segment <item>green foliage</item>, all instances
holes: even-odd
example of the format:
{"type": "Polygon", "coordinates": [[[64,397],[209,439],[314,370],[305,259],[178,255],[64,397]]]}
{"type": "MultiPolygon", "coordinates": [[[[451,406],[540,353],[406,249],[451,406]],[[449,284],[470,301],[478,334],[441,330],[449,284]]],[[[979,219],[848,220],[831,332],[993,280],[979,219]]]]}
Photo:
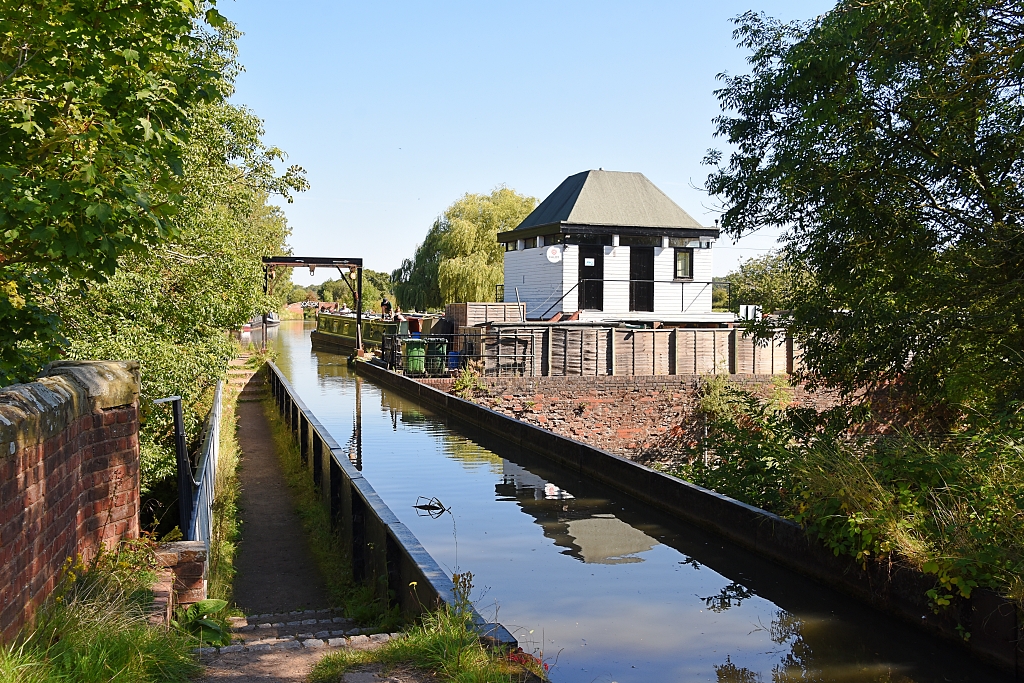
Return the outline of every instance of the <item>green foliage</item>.
{"type": "Polygon", "coordinates": [[[205,599],[177,611],[175,618],[170,622],[172,626],[190,635],[203,645],[222,646],[231,644],[231,633],[229,625],[221,613],[227,606],[227,601],[220,599],[205,599]]]}
{"type": "Polygon", "coordinates": [[[271,193],[287,197],[307,186],[300,167],[275,171],[284,153],[262,143],[263,125],[250,111],[223,102],[240,67],[235,63],[237,30],[208,4],[153,1],[142,7],[116,1],[101,11],[92,5],[41,1],[0,5],[0,55],[7,75],[0,80],[0,116],[12,132],[0,139],[0,384],[29,379],[45,361],[59,354],[69,358],[139,359],[142,366],[142,492],[174,474],[170,411],[154,407],[151,400],[174,393],[183,396],[189,441],[195,444],[216,383],[234,350],[224,334],[257,313],[276,308],[276,302],[263,294],[262,256],[282,250],[288,230],[282,213],[266,203],[271,193]]]}
{"type": "Polygon", "coordinates": [[[822,413],[780,405],[778,398],[767,403],[726,385],[708,386],[701,404],[708,418],[708,436],[688,453],[688,463],[672,472],[682,478],[797,521],[835,553],[863,563],[888,559],[905,563],[937,577],[937,586],[929,595],[936,608],[948,605],[955,596],[969,597],[973,587],[992,588],[1019,601],[1024,597],[1024,435],[1019,418],[996,423],[980,423],[943,438],[929,438],[902,432],[885,436],[851,436],[869,416],[864,407],[841,407],[822,413]]]}
{"type": "Polygon", "coordinates": [[[220,33],[223,20],[210,3],[150,0],[143,6],[122,0],[99,5],[82,1],[29,0],[0,4],[0,155],[0,381],[28,374],[61,335],[53,311],[40,304],[37,290],[64,278],[99,282],[114,272],[120,254],[144,252],[174,232],[172,220],[181,203],[183,161],[189,133],[189,111],[203,103],[221,101],[229,92],[236,67],[220,33]]]}
{"type": "Polygon", "coordinates": [[[473,627],[472,607],[469,598],[472,587],[472,573],[454,574],[455,603],[423,615],[420,621],[399,638],[391,640],[377,650],[365,651],[343,649],[327,655],[316,664],[309,678],[315,683],[337,681],[346,672],[356,667],[374,663],[381,664],[385,668],[403,665],[430,672],[441,680],[458,683],[498,683],[524,680],[527,668],[541,680],[545,680],[543,666],[532,656],[514,652],[513,657],[504,657],[483,647],[473,627]]]}
{"type": "MultiPolygon", "coordinates": [[[[738,269],[729,273],[724,279],[731,283],[733,308],[736,311],[740,305],[759,305],[765,313],[769,313],[791,309],[807,296],[813,296],[814,286],[813,274],[805,267],[793,260],[792,255],[785,252],[773,251],[759,257],[747,259],[739,265],[738,269]]],[[[721,288],[721,295],[727,296],[728,290],[721,288]]]]}
{"type": "Polygon", "coordinates": [[[291,289],[287,291],[286,300],[288,304],[309,301],[319,301],[316,288],[311,287],[303,287],[295,284],[291,289]]]}
{"type": "Polygon", "coordinates": [[[487,386],[481,379],[480,375],[468,367],[464,367],[460,372],[453,382],[452,392],[464,398],[470,398],[479,392],[486,391],[487,386]]]}
{"type": "Polygon", "coordinates": [[[785,230],[790,252],[816,276],[812,295],[797,299],[791,329],[816,380],[846,389],[903,376],[930,400],[980,411],[1010,411],[1024,396],[1024,294],[1018,279],[1024,265],[1024,186],[1020,161],[1024,154],[1024,102],[1018,97],[1024,76],[1024,15],[1016,4],[986,0],[867,2],[842,0],[833,10],[808,23],[783,24],[750,12],[736,19],[738,44],[750,50],[751,74],[722,77],[725,85],[717,93],[725,113],[716,120],[718,132],[735,150],[727,160],[713,150],[706,161],[720,166],[708,179],[707,189],[724,199],[723,229],[735,237],[768,226],[785,230]]]}
{"type": "Polygon", "coordinates": [[[404,259],[402,266],[392,274],[395,294],[401,307],[408,310],[423,310],[440,308],[449,303],[464,301],[494,301],[495,285],[503,282],[503,245],[497,242],[496,233],[514,229],[535,207],[537,199],[521,195],[508,188],[500,187],[489,195],[467,194],[453,204],[435,221],[422,244],[417,247],[414,259],[404,259]]]}
{"type": "Polygon", "coordinates": [[[190,653],[197,641],[174,630],[149,625],[147,611],[151,593],[147,590],[154,580],[152,551],[144,542],[123,543],[116,553],[103,553],[89,565],[68,562],[60,582],[38,614],[32,627],[25,629],[13,643],[0,647],[0,676],[2,680],[23,683],[46,683],[62,681],[89,683],[121,683],[186,681],[200,670],[190,653]]]}
{"type": "MultiPolygon", "coordinates": [[[[390,274],[363,268],[363,311],[380,312],[380,303],[383,297],[387,296],[389,300],[394,301],[394,296],[390,274]]],[[[331,279],[324,282],[316,289],[321,300],[342,303],[355,311],[355,298],[352,291],[356,288],[356,281],[348,277],[348,281],[352,286],[351,290],[343,279],[331,279]]]]}
{"type": "MultiPolygon", "coordinates": [[[[50,294],[51,306],[60,312],[69,358],[139,359],[143,371],[141,412],[144,423],[141,435],[143,491],[174,474],[171,412],[151,404],[154,398],[175,394],[183,397],[189,441],[195,443],[212,398],[212,389],[236,350],[224,332],[245,323],[255,313],[273,309],[274,302],[264,295],[261,256],[281,250],[289,230],[279,210],[267,205],[268,191],[287,191],[269,163],[277,153],[262,146],[262,124],[249,112],[226,104],[205,105],[194,111],[185,161],[181,208],[174,218],[175,235],[144,253],[121,256],[117,272],[104,283],[61,282],[50,294]]],[[[286,181],[297,190],[303,187],[298,178],[286,181]]]]}

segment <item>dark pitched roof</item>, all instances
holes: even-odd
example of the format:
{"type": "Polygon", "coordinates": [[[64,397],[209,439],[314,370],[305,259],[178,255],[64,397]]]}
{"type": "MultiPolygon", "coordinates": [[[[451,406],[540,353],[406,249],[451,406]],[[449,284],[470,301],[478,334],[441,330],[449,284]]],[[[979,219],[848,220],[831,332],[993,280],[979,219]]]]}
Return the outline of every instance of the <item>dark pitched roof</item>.
{"type": "Polygon", "coordinates": [[[641,173],[590,170],[567,177],[514,231],[561,223],[600,226],[624,226],[642,228],[667,228],[702,229],[701,225],[674,202],[641,173]]]}

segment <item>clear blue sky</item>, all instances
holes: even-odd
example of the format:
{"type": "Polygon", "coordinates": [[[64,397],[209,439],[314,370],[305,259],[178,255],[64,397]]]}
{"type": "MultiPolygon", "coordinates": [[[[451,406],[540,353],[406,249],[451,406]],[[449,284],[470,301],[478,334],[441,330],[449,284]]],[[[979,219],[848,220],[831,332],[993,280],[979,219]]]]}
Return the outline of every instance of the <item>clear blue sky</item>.
{"type": "MultiPolygon", "coordinates": [[[[641,171],[703,225],[714,225],[714,201],[700,190],[709,169],[699,164],[707,149],[724,145],[712,136],[718,104],[713,94],[716,73],[746,71],[745,53],[733,44],[731,18],[751,8],[782,19],[807,19],[831,9],[827,0],[721,0],[713,2],[356,2],[222,0],[219,9],[243,30],[239,56],[247,71],[239,77],[234,102],[250,106],[266,123],[266,139],[307,170],[311,189],[284,208],[293,232],[290,242],[296,255],[363,256],[368,268],[391,271],[412,254],[436,216],[465,192],[488,192],[500,184],[542,199],[567,176],[586,169],[641,171]]],[[[744,238],[737,246],[724,239],[715,253],[715,274],[724,275],[740,260],[773,246],[774,233],[744,238]]],[[[313,278],[296,270],[294,279],[301,284],[321,281],[335,274],[319,270],[313,278]]]]}

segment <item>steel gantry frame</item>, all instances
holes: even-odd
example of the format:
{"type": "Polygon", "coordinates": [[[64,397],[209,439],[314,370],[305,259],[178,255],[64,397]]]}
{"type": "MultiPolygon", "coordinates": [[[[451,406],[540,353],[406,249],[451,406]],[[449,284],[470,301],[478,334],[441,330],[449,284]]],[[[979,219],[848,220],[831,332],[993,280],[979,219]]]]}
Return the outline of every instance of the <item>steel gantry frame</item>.
{"type": "MultiPolygon", "coordinates": [[[[281,256],[271,256],[262,258],[264,270],[264,290],[268,295],[272,292],[274,284],[276,267],[308,267],[311,275],[315,272],[316,267],[336,268],[353,294],[356,305],[356,316],[357,354],[361,356],[362,348],[362,336],[361,331],[363,306],[362,295],[363,271],[363,258],[308,257],[281,256]],[[350,275],[354,270],[356,277],[356,286],[353,290],[350,278],[346,276],[346,269],[350,275]]],[[[263,313],[263,344],[265,348],[267,333],[267,314],[263,313]]]]}

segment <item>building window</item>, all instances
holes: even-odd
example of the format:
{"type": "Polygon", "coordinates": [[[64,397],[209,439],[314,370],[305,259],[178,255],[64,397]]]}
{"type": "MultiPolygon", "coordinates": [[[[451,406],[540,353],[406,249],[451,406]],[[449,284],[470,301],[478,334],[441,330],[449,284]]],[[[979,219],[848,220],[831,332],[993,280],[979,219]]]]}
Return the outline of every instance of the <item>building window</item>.
{"type": "Polygon", "coordinates": [[[532,238],[527,238],[523,240],[524,244],[524,249],[531,249],[537,247],[537,237],[530,237],[532,238]]]}
{"type": "Polygon", "coordinates": [[[518,241],[514,240],[505,243],[505,252],[512,251],[517,251],[518,241]]]}
{"type": "Polygon", "coordinates": [[[564,243],[564,235],[560,234],[554,234],[544,235],[543,238],[544,244],[545,246],[549,245],[560,244],[564,243]]]}
{"type": "Polygon", "coordinates": [[[624,235],[623,235],[619,235],[619,246],[634,246],[661,247],[662,243],[661,236],[624,235]]]}
{"type": "Polygon", "coordinates": [[[668,247],[677,247],[679,248],[696,246],[695,242],[697,241],[692,238],[670,237],[668,241],[668,247]]]}
{"type": "Polygon", "coordinates": [[[674,275],[674,279],[693,279],[693,248],[675,248],[674,275]]]}

